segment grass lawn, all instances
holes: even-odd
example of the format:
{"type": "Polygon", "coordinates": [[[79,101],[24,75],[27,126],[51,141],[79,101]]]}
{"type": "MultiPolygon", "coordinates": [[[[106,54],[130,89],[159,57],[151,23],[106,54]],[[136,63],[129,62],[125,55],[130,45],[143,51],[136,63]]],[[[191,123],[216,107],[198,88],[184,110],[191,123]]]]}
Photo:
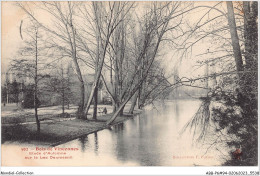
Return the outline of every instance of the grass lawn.
{"type": "MultiPolygon", "coordinates": [[[[6,142],[11,142],[15,141],[19,142],[32,144],[39,145],[55,146],[77,138],[109,127],[106,126],[106,122],[112,115],[112,113],[104,115],[98,116],[97,121],[89,120],[88,121],[81,119],[74,119],[63,121],[41,121],[41,130],[40,134],[37,134],[36,123],[29,123],[21,124],[21,120],[26,122],[31,121],[35,121],[33,114],[29,115],[25,113],[20,116],[10,116],[2,117],[2,122],[4,121],[6,123],[2,123],[2,144],[6,142]],[[21,119],[17,123],[15,119],[21,119]],[[9,122],[16,122],[11,124],[9,122]]],[[[133,116],[126,115],[120,116],[116,118],[112,125],[118,123],[122,122],[132,117],[141,111],[135,111],[133,116]]],[[[39,116],[41,120],[48,119],[58,119],[57,115],[46,115],[42,114],[39,116]]],[[[108,108],[109,113],[112,108],[108,108]]]]}

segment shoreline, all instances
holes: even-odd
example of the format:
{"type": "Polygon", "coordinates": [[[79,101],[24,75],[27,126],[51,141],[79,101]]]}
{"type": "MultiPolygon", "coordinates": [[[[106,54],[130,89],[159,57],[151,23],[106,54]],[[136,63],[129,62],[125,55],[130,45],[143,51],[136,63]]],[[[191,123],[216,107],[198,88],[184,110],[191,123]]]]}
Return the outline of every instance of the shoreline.
{"type": "MultiPolygon", "coordinates": [[[[55,147],[59,145],[63,144],[76,139],[87,136],[87,135],[95,133],[101,131],[105,129],[109,129],[112,126],[119,125],[117,124],[123,123],[128,120],[132,119],[133,118],[137,115],[141,113],[142,111],[134,113],[131,115],[123,115],[123,117],[127,117],[126,118],[122,119],[119,121],[115,122],[115,120],[111,125],[107,126],[107,125],[96,129],[87,133],[88,134],[82,134],[84,135],[77,136],[73,138],[64,140],[53,144],[49,146],[54,147],[55,147]]],[[[119,116],[116,118],[120,118],[120,117],[122,118],[122,116],[119,116]]],[[[91,119],[90,121],[92,121],[91,119]]]]}
{"type": "Polygon", "coordinates": [[[97,121],[90,119],[88,121],[80,119],[76,119],[65,121],[56,121],[44,123],[41,123],[41,132],[38,136],[37,133],[36,124],[23,124],[25,125],[18,124],[11,126],[2,126],[2,141],[1,145],[5,145],[6,143],[10,143],[17,142],[23,145],[24,144],[42,146],[47,146],[54,147],[65,143],[88,135],[105,129],[109,129],[110,127],[124,122],[128,120],[133,118],[142,112],[142,110],[135,110],[133,114],[125,114],[121,116],[118,116],[112,124],[108,126],[106,125],[106,121],[112,116],[112,112],[111,114],[102,115],[97,117],[97,121]]]}

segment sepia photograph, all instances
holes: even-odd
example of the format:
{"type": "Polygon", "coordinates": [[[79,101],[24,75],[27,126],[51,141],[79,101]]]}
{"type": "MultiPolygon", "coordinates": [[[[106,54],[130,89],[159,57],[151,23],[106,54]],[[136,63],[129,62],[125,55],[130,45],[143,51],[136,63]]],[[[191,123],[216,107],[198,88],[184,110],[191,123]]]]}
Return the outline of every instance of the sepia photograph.
{"type": "MultiPolygon", "coordinates": [[[[1,166],[7,167],[56,166],[118,166],[122,167],[135,166],[165,166],[184,167],[258,166],[258,12],[258,1],[104,1],[1,1],[1,8],[1,166]]],[[[260,171],[252,170],[246,174],[257,175],[260,171]]],[[[209,169],[207,175],[217,175],[209,169]]]]}

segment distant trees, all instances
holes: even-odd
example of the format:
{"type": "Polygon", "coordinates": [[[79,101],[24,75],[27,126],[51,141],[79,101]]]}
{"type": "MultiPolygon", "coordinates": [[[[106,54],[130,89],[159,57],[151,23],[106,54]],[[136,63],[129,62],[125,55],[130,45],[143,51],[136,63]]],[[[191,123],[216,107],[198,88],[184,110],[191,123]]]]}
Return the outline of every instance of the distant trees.
{"type": "Polygon", "coordinates": [[[15,79],[13,82],[9,82],[7,79],[5,83],[3,87],[2,85],[2,102],[6,103],[10,103],[10,102],[14,103],[18,103],[19,99],[20,87],[20,83],[18,83],[15,79]]]}
{"type": "Polygon", "coordinates": [[[1,86],[1,103],[5,103],[3,104],[7,103],[7,86],[5,85],[3,86],[1,86]]]}
{"type": "MultiPolygon", "coordinates": [[[[34,102],[36,101],[36,104],[38,108],[41,104],[41,102],[38,97],[38,95],[36,100],[35,101],[35,97],[33,91],[34,93],[34,85],[32,84],[27,84],[29,85],[24,85],[23,90],[21,90],[22,96],[22,100],[20,100],[20,101],[22,108],[33,108],[35,107],[35,103],[34,102]]],[[[38,94],[39,96],[39,91],[38,94]]]]}
{"type": "Polygon", "coordinates": [[[52,72],[50,77],[45,83],[45,91],[47,91],[58,94],[59,96],[59,100],[61,100],[62,110],[62,116],[64,116],[65,112],[65,108],[66,104],[69,108],[70,99],[72,95],[71,88],[70,79],[69,77],[71,76],[69,72],[69,66],[66,70],[63,65],[59,65],[59,63],[56,65],[52,65],[52,72]]]}

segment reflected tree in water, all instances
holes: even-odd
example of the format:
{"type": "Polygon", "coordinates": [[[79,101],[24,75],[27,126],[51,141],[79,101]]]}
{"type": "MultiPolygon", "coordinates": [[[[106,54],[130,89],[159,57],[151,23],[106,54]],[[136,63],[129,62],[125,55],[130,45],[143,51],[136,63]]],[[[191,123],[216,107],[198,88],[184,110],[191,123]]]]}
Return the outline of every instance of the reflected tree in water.
{"type": "Polygon", "coordinates": [[[88,145],[87,144],[89,143],[88,138],[88,136],[84,136],[82,137],[81,137],[78,139],[80,143],[81,149],[82,153],[83,152],[87,149],[88,145]]]}

